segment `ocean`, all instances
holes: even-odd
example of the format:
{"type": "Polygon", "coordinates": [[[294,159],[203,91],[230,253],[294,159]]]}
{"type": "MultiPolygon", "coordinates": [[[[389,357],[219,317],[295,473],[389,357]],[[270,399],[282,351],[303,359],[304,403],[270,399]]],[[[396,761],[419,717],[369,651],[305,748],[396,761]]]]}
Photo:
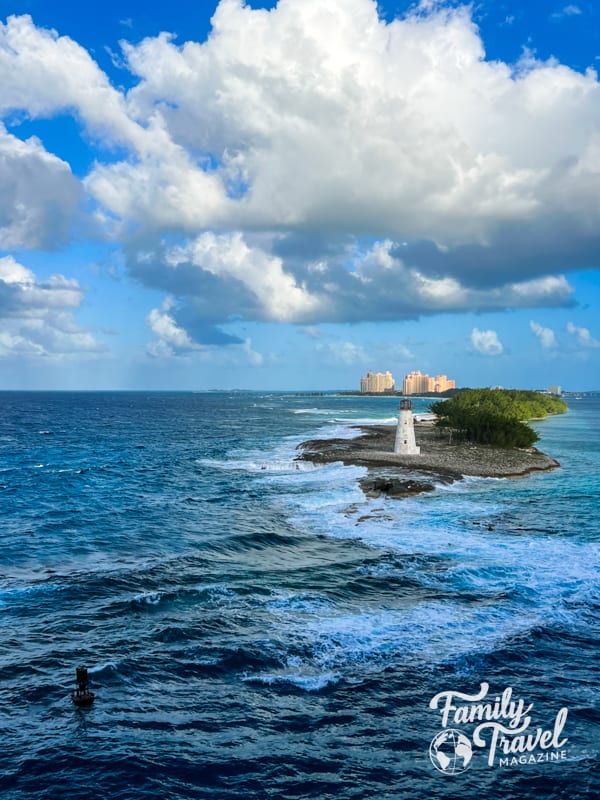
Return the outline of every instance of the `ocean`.
{"type": "Polygon", "coordinates": [[[355,436],[357,422],[394,422],[398,402],[395,398],[271,393],[32,393],[0,392],[0,797],[7,800],[132,800],[206,798],[462,798],[578,800],[597,796],[599,580],[600,396],[569,400],[569,413],[533,423],[541,438],[538,447],[561,462],[561,469],[520,480],[466,479],[408,499],[366,499],[357,483],[365,468],[295,462],[297,444],[321,436],[355,436]],[[90,709],[76,709],[70,698],[78,665],[87,665],[96,700],[90,709]]]}

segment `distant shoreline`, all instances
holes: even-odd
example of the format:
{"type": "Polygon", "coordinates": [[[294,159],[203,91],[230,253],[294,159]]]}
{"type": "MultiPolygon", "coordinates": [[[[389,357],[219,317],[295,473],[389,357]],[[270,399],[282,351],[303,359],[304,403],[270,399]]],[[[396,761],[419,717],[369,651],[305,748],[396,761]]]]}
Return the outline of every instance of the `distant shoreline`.
{"type": "Polygon", "coordinates": [[[317,463],[332,463],[341,460],[345,465],[364,466],[369,467],[370,477],[360,483],[367,493],[383,492],[394,496],[404,496],[434,489],[431,484],[402,480],[409,473],[422,473],[428,477],[432,476],[447,482],[459,480],[466,476],[500,478],[523,478],[538,472],[556,469],[560,466],[559,462],[533,447],[525,449],[505,449],[485,445],[462,442],[449,442],[446,435],[442,435],[431,423],[415,423],[416,442],[421,448],[421,454],[412,456],[398,455],[393,452],[396,426],[362,425],[353,426],[362,433],[354,439],[327,439],[309,440],[299,445],[300,454],[297,459],[317,463]],[[382,475],[387,476],[387,484],[382,482],[382,475]]]}

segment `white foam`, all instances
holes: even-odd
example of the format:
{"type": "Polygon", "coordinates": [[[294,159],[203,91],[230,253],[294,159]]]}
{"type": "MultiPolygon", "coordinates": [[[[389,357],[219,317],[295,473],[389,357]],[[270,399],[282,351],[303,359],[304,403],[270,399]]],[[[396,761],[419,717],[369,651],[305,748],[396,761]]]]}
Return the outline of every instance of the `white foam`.
{"type": "Polygon", "coordinates": [[[395,416],[389,416],[385,417],[358,417],[354,418],[350,417],[345,418],[343,417],[337,417],[332,421],[339,423],[358,425],[389,425],[397,423],[399,417],[395,416]]]}
{"type": "Polygon", "coordinates": [[[137,595],[133,598],[134,602],[143,604],[154,605],[158,605],[164,595],[160,592],[145,592],[137,595]]]}
{"type": "Polygon", "coordinates": [[[275,613],[280,612],[298,614],[319,614],[333,610],[334,606],[333,602],[321,595],[306,593],[294,594],[287,594],[272,601],[267,604],[267,608],[275,613]]]}
{"type": "Polygon", "coordinates": [[[227,459],[215,459],[205,458],[196,460],[197,464],[227,471],[238,471],[250,473],[256,473],[273,472],[286,474],[298,472],[309,472],[319,468],[319,465],[304,461],[295,460],[298,454],[295,452],[284,458],[274,458],[266,453],[240,454],[240,457],[234,457],[227,459]]]}
{"type": "Polygon", "coordinates": [[[287,436],[269,449],[242,449],[229,451],[227,458],[202,458],[196,459],[196,464],[226,471],[238,471],[252,473],[271,473],[276,472],[285,474],[309,472],[322,469],[323,465],[298,460],[299,453],[298,446],[308,439],[331,438],[351,439],[359,436],[361,432],[346,425],[334,425],[330,423],[321,426],[312,433],[307,433],[300,435],[287,436]]]}
{"type": "Polygon", "coordinates": [[[506,482],[471,478],[429,493],[401,500],[366,498],[355,482],[367,470],[333,463],[310,475],[293,476],[278,499],[294,525],[305,532],[342,539],[356,538],[385,551],[395,553],[394,566],[385,565],[380,568],[395,578],[409,577],[426,589],[455,596],[441,602],[416,603],[413,608],[368,614],[359,613],[346,615],[318,607],[312,613],[310,605],[282,607],[286,629],[297,624],[297,636],[311,638],[320,655],[315,662],[320,669],[338,669],[354,660],[378,658],[388,653],[434,663],[469,652],[494,650],[509,638],[540,625],[564,624],[572,627],[578,624],[577,606],[588,603],[598,584],[596,545],[576,540],[541,534],[514,536],[504,530],[494,517],[507,507],[498,491],[506,482]],[[488,518],[493,518],[493,529],[488,529],[488,518]]]}
{"type": "Polygon", "coordinates": [[[8,587],[0,588],[0,607],[5,607],[9,604],[15,603],[27,602],[30,596],[38,597],[48,595],[61,590],[61,585],[54,583],[41,583],[36,585],[32,585],[8,587]]]}
{"type": "Polygon", "coordinates": [[[334,410],[336,411],[312,407],[314,408],[304,408],[291,410],[291,413],[298,415],[307,415],[332,416],[340,413],[339,410],[334,410]]]}
{"type": "Polygon", "coordinates": [[[242,679],[247,682],[255,682],[267,685],[284,684],[291,684],[308,692],[321,690],[329,685],[337,683],[341,677],[339,673],[329,671],[324,673],[318,674],[288,673],[269,673],[246,676],[242,679]]]}
{"type": "Polygon", "coordinates": [[[394,657],[410,657],[422,663],[435,664],[466,653],[485,652],[495,649],[499,643],[516,634],[529,630],[532,620],[508,612],[508,609],[469,605],[444,600],[416,605],[412,608],[357,614],[337,615],[305,624],[305,632],[314,637],[320,666],[339,667],[345,664],[394,657]]]}
{"type": "MultiPolygon", "coordinates": [[[[445,599],[438,601],[406,603],[402,608],[350,613],[334,612],[324,617],[323,610],[307,615],[307,609],[298,617],[289,607],[278,619],[279,639],[284,635],[295,643],[303,642],[311,652],[310,656],[288,660],[288,668],[294,668],[293,675],[277,672],[269,676],[273,681],[286,680],[300,676],[347,675],[358,665],[362,674],[370,670],[378,672],[389,663],[401,661],[430,667],[469,654],[493,652],[512,638],[548,622],[547,609],[533,608],[523,615],[521,602],[498,604],[478,604],[445,599]]],[[[564,610],[561,615],[565,623],[573,624],[573,615],[565,616],[564,610]]]]}
{"type": "Polygon", "coordinates": [[[88,674],[97,674],[105,672],[115,673],[118,672],[118,662],[113,661],[110,661],[88,668],[88,674]]]}

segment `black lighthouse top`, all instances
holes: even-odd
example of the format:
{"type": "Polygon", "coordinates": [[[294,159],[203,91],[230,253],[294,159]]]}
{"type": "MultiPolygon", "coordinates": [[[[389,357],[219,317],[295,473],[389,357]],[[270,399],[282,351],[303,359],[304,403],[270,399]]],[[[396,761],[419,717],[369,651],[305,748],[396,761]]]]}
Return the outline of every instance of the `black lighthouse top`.
{"type": "Polygon", "coordinates": [[[411,400],[407,399],[402,399],[400,403],[400,410],[412,410],[412,405],[411,400]]]}

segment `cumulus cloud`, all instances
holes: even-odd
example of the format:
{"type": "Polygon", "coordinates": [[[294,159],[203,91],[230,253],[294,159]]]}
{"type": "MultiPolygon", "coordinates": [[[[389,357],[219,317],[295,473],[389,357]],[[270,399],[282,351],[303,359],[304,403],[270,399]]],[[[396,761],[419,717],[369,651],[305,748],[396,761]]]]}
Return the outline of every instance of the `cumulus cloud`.
{"type": "Polygon", "coordinates": [[[593,348],[600,347],[600,341],[599,341],[593,337],[588,329],[584,327],[579,327],[570,322],[568,322],[566,327],[569,334],[574,336],[578,344],[584,347],[593,348]]]}
{"type": "MultiPolygon", "coordinates": [[[[581,74],[555,63],[538,63],[527,58],[516,71],[503,63],[485,61],[481,38],[466,9],[429,8],[386,24],[378,18],[376,4],[370,0],[281,0],[273,11],[254,10],[235,0],[222,0],[214,14],[212,35],[207,42],[178,45],[166,34],[123,48],[130,68],[140,81],[128,94],[128,111],[138,119],[158,118],[172,139],[188,151],[209,155],[218,162],[218,173],[229,190],[229,202],[213,211],[219,222],[238,227],[330,228],[427,239],[446,246],[493,241],[500,224],[533,222],[564,212],[577,226],[576,209],[562,200],[562,190],[591,171],[584,163],[599,123],[596,73],[581,74]]],[[[203,226],[211,215],[212,197],[196,202],[190,213],[203,226]]]]}
{"type": "MultiPolygon", "coordinates": [[[[158,338],[146,345],[146,351],[149,356],[159,359],[170,359],[174,357],[188,356],[194,352],[209,361],[215,349],[194,340],[185,329],[178,324],[174,316],[177,312],[176,303],[172,297],[166,297],[160,308],[152,309],[146,319],[147,325],[158,338]]],[[[260,353],[253,349],[251,339],[239,340],[231,336],[231,343],[236,345],[236,350],[242,355],[245,362],[255,366],[261,366],[264,362],[264,356],[260,353]]]]}
{"type": "Polygon", "coordinates": [[[142,219],[157,226],[184,225],[190,216],[196,226],[217,221],[219,208],[226,198],[221,179],[204,171],[169,134],[160,113],[150,113],[140,120],[131,112],[124,94],[111,86],[108,79],[84,48],[68,37],[36,27],[29,15],[8,17],[6,24],[0,24],[0,114],[22,110],[32,117],[48,117],[61,112],[73,112],[93,136],[105,144],[125,146],[135,158],[110,165],[99,163],[87,180],[88,189],[110,213],[128,222],[142,219]],[[210,219],[205,210],[210,209],[210,219]]]}
{"type": "Polygon", "coordinates": [[[180,323],[187,328],[195,314],[207,322],[222,323],[239,314],[248,320],[289,322],[309,325],[313,323],[415,318],[419,315],[474,310],[478,311],[572,304],[573,290],[564,276],[549,276],[507,284],[494,288],[473,288],[452,277],[430,277],[416,267],[407,265],[399,255],[400,249],[390,240],[378,242],[365,251],[357,247],[337,257],[324,256],[315,261],[292,258],[286,261],[272,252],[273,242],[263,238],[252,242],[240,232],[228,234],[205,233],[184,245],[172,247],[156,246],[151,250],[139,248],[130,254],[130,268],[137,278],[151,286],[158,287],[186,300],[178,312],[180,323]]]}
{"type": "Polygon", "coordinates": [[[40,141],[33,137],[25,142],[8,133],[4,125],[0,122],[0,227],[0,249],[27,248],[50,248],[63,243],[67,240],[77,204],[82,196],[81,187],[72,174],[68,164],[46,151],[40,141]]]}
{"type": "MultiPolygon", "coordinates": [[[[119,144],[127,157],[99,158],[83,183],[103,219],[121,222],[110,233],[122,237],[133,276],[174,296],[174,308],[158,311],[154,324],[168,328],[166,317],[193,343],[243,343],[221,332],[217,325],[233,317],[302,323],[404,318],[441,312],[569,305],[574,301],[564,271],[596,265],[600,256],[600,85],[593,69],[582,74],[554,61],[540,62],[527,53],[516,66],[488,60],[470,10],[428,0],[391,23],[379,18],[375,0],[280,0],[272,10],[254,9],[239,0],[220,0],[207,41],[178,43],[168,32],[122,47],[124,62],[137,82],[128,92],[115,89],[87,52],[70,38],[36,27],[29,16],[11,17],[0,28],[0,113],[24,112],[34,118],[70,111],[102,144],[119,144]]],[[[42,234],[20,233],[23,221],[6,212],[6,227],[18,238],[43,242],[42,234]]],[[[49,207],[42,192],[39,215],[49,207]]],[[[161,347],[178,347],[160,335],[161,347]]]]}
{"type": "Polygon", "coordinates": [[[58,274],[52,275],[47,281],[39,282],[34,273],[19,263],[11,256],[0,258],[0,314],[2,318],[23,316],[32,317],[45,314],[48,309],[56,310],[79,307],[83,294],[77,281],[68,279],[58,274]]]}
{"type": "Polygon", "coordinates": [[[49,117],[59,112],[74,111],[93,133],[113,142],[120,142],[143,152],[152,136],[127,113],[125,97],[111,86],[108,79],[84,48],[67,36],[60,36],[57,32],[36,27],[30,15],[8,16],[6,24],[0,23],[0,111],[3,115],[10,111],[24,110],[32,117],[49,117]]]}
{"type": "Polygon", "coordinates": [[[180,353],[201,348],[194,342],[183,328],[179,326],[169,312],[173,308],[174,302],[172,298],[168,297],[164,300],[160,309],[152,309],[147,318],[147,324],[159,339],[149,344],[147,350],[150,355],[159,357],[170,356],[175,352],[180,353]]]}
{"type": "Polygon", "coordinates": [[[496,331],[490,330],[480,330],[474,327],[471,333],[471,344],[476,351],[484,355],[492,356],[501,355],[504,351],[504,347],[499,339],[496,331]]]}
{"type": "Polygon", "coordinates": [[[175,268],[181,264],[190,264],[218,279],[237,282],[247,293],[263,319],[286,322],[309,317],[319,310],[321,299],[309,293],[304,285],[299,285],[291,274],[285,272],[280,258],[269,255],[258,248],[250,248],[240,233],[236,233],[218,236],[212,233],[203,233],[187,246],[174,248],[167,253],[166,261],[169,266],[175,268]]]}
{"type": "Polygon", "coordinates": [[[77,282],[60,275],[52,275],[47,281],[39,281],[34,273],[19,263],[11,256],[0,258],[0,319],[2,326],[0,333],[0,357],[24,356],[46,358],[61,358],[80,355],[92,356],[101,354],[104,350],[91,333],[78,325],[72,311],[81,304],[83,293],[77,282]]]}
{"type": "Polygon", "coordinates": [[[552,329],[544,327],[538,323],[532,320],[530,323],[530,328],[535,335],[539,340],[542,347],[549,350],[557,347],[558,343],[554,332],[552,329]]]}

